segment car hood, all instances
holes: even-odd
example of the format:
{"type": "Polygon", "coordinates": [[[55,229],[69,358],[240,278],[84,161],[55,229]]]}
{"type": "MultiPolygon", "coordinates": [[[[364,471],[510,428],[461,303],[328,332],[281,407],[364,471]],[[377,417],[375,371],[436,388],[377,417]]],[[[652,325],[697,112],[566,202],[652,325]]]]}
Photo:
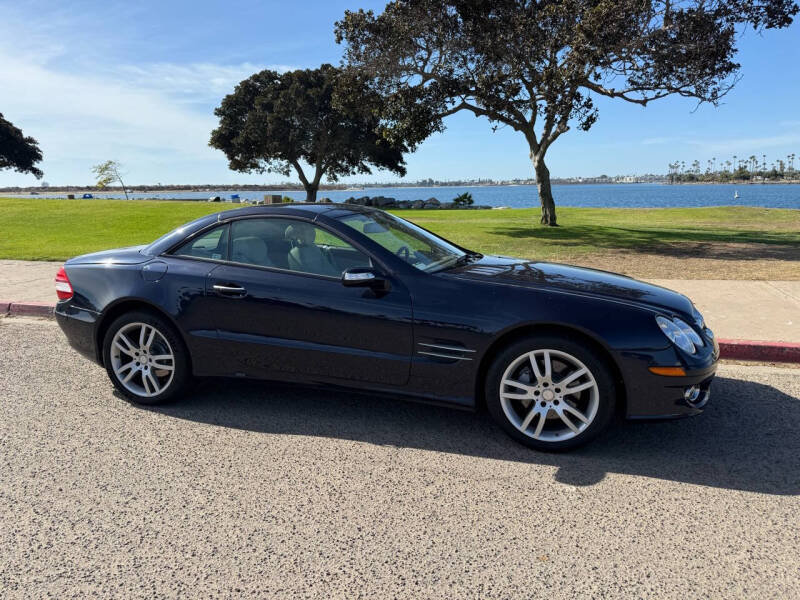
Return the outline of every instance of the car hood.
{"type": "Polygon", "coordinates": [[[520,285],[530,287],[571,292],[649,305],[692,315],[692,303],[686,296],[674,291],[625,276],[605,271],[562,264],[532,261],[499,256],[484,256],[478,261],[447,271],[451,275],[473,279],[520,285]]]}
{"type": "Polygon", "coordinates": [[[146,255],[141,252],[146,246],[141,245],[129,247],[102,251],[83,255],[70,259],[66,263],[67,265],[88,264],[127,264],[129,265],[142,263],[151,260],[151,256],[146,255]]]}

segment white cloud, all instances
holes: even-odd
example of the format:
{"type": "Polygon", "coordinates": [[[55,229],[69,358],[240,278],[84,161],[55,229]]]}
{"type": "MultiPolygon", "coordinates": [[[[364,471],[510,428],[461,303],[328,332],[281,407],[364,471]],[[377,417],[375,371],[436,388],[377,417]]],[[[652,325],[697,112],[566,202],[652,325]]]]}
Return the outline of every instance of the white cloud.
{"type": "Polygon", "coordinates": [[[24,130],[38,139],[46,157],[57,157],[79,154],[102,158],[119,146],[127,147],[129,153],[168,149],[185,156],[207,157],[211,151],[206,146],[209,133],[216,123],[210,110],[201,111],[188,109],[177,104],[162,90],[147,89],[125,80],[100,79],[95,76],[63,73],[47,67],[19,60],[0,52],[0,70],[3,90],[0,94],[0,105],[9,120],[24,126],[24,130]]]}
{"type": "Polygon", "coordinates": [[[236,84],[258,71],[268,69],[283,72],[298,68],[288,65],[275,65],[261,66],[250,63],[244,63],[237,65],[223,65],[208,63],[180,64],[165,63],[142,65],[125,65],[115,69],[116,76],[125,79],[129,84],[141,89],[188,99],[195,102],[206,101],[217,101],[226,94],[231,92],[236,84]]]}
{"type": "MultiPolygon", "coordinates": [[[[89,180],[91,165],[109,158],[118,159],[128,167],[133,181],[149,182],[155,176],[171,181],[168,164],[189,166],[187,171],[205,171],[190,166],[201,162],[212,166],[215,173],[226,174],[226,161],[221,153],[207,146],[210,133],[217,123],[212,111],[225,94],[231,92],[239,81],[266,67],[248,62],[230,65],[207,63],[181,64],[163,63],[119,65],[89,61],[84,57],[68,54],[68,48],[48,28],[32,25],[20,29],[20,23],[0,10],[0,113],[39,141],[44,157],[41,167],[50,183],[84,183],[89,180]]],[[[0,185],[35,185],[33,177],[5,171],[0,174],[0,185]]],[[[286,64],[267,67],[280,71],[290,70],[286,64]]],[[[173,177],[192,178],[176,172],[173,177]]]]}
{"type": "Polygon", "coordinates": [[[686,145],[706,152],[715,153],[758,152],[778,147],[784,147],[800,143],[800,132],[794,133],[790,132],[776,135],[730,138],[719,138],[661,137],[646,138],[640,141],[642,145],[671,145],[675,146],[686,145]]]}
{"type": "MultiPolygon", "coordinates": [[[[132,173],[141,172],[136,163],[151,163],[155,157],[176,162],[212,161],[224,168],[225,160],[221,154],[207,146],[210,132],[217,125],[212,109],[239,81],[260,69],[254,64],[230,65],[197,64],[177,65],[167,64],[124,66],[104,75],[62,72],[39,61],[21,60],[0,48],[0,110],[13,122],[39,141],[45,158],[42,167],[51,183],[81,182],[87,179],[91,165],[107,158],[116,158],[128,165],[132,173]]],[[[32,178],[5,171],[0,177],[0,185],[33,184],[32,178]]]]}
{"type": "Polygon", "coordinates": [[[788,133],[778,135],[709,140],[692,140],[691,143],[709,152],[725,153],[748,152],[757,152],[769,150],[774,148],[785,147],[793,145],[800,144],[800,133],[788,133]]]}
{"type": "Polygon", "coordinates": [[[672,144],[683,141],[679,138],[675,137],[655,137],[651,138],[646,138],[642,139],[641,144],[644,145],[653,145],[672,144]]]}

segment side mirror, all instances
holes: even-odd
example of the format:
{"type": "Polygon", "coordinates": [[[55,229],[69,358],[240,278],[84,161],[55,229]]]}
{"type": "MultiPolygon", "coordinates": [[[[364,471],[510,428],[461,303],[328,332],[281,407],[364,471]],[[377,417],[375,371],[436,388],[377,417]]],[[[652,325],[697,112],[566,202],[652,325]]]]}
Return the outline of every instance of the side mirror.
{"type": "Polygon", "coordinates": [[[342,285],[349,287],[368,287],[377,291],[388,291],[389,287],[389,283],[385,278],[370,267],[354,267],[345,270],[342,274],[342,285]]]}

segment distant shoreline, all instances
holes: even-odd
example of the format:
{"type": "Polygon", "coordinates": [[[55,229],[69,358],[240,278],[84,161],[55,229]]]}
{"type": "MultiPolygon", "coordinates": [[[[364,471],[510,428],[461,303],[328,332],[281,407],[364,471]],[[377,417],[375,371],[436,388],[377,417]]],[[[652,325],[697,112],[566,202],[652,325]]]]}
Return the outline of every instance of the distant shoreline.
{"type": "Polygon", "coordinates": [[[721,181],[699,182],[676,182],[672,183],[668,182],[664,182],[663,185],[674,186],[678,186],[715,185],[796,185],[800,184],[800,180],[763,181],[757,181],[738,180],[734,181],[729,181],[725,182],[721,181]]]}
{"type": "MultiPolygon", "coordinates": [[[[614,185],[555,185],[553,190],[557,205],[561,207],[630,208],[666,208],[734,205],[800,209],[800,183],[781,186],[733,183],[728,184],[680,186],[663,184],[645,185],[620,184],[614,185]]],[[[424,201],[435,198],[444,203],[450,202],[457,195],[467,191],[471,194],[475,205],[494,207],[532,208],[539,205],[537,186],[525,185],[421,188],[417,187],[381,189],[371,188],[362,191],[348,190],[321,191],[318,195],[319,200],[326,198],[339,203],[355,198],[381,196],[383,204],[392,200],[398,203],[424,201]]],[[[300,190],[251,191],[236,190],[207,190],[199,191],[131,192],[130,199],[175,201],[180,200],[204,203],[217,196],[224,202],[235,203],[261,201],[263,196],[274,194],[282,198],[287,196],[294,201],[304,201],[306,194],[300,190]]],[[[33,195],[29,193],[0,193],[11,201],[11,195],[32,206],[47,198],[66,198],[72,196],[79,200],[84,195],[79,191],[67,193],[44,189],[33,195]]],[[[115,190],[100,192],[91,190],[94,200],[111,199],[125,200],[123,194],[115,190]]],[[[0,208],[7,203],[2,200],[0,208]]]]}
{"type": "MultiPolygon", "coordinates": [[[[208,186],[197,186],[176,187],[166,186],[132,186],[127,188],[129,193],[167,193],[176,194],[180,193],[257,192],[280,194],[286,192],[304,192],[303,186],[286,186],[278,187],[270,186],[238,185],[208,186]]],[[[367,184],[363,187],[320,186],[319,192],[350,192],[354,194],[370,195],[366,192],[372,189],[422,189],[445,188],[481,188],[535,186],[535,182],[523,183],[488,183],[484,184],[462,183],[423,185],[407,185],[367,184]]],[[[677,182],[671,183],[667,181],[637,182],[594,181],[590,182],[576,182],[553,179],[552,185],[578,186],[591,185],[624,185],[628,186],[647,185],[683,186],[745,185],[749,186],[766,185],[799,185],[800,180],[762,181],[752,181],[740,180],[725,182],[720,181],[688,182],[677,182]]],[[[96,187],[50,186],[45,188],[32,186],[30,187],[0,187],[0,193],[18,195],[36,195],[45,196],[50,193],[98,194],[123,193],[122,187],[111,186],[99,191],[96,187]]]]}

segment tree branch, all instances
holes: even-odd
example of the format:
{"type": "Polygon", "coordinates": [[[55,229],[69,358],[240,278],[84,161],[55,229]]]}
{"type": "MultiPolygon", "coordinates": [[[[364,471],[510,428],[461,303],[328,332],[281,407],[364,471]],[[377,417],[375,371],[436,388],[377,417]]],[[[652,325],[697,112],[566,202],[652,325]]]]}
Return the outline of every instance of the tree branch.
{"type": "Polygon", "coordinates": [[[607,88],[588,79],[582,82],[585,87],[597,93],[608,97],[621,99],[628,102],[645,106],[650,102],[667,96],[674,93],[684,96],[692,96],[683,89],[678,88],[666,90],[658,93],[654,93],[650,96],[644,95],[645,92],[650,90],[631,88],[621,90],[617,90],[613,88],[607,88]],[[638,92],[643,94],[641,98],[633,97],[629,94],[638,92]]]}
{"type": "Polygon", "coordinates": [[[306,190],[310,187],[310,183],[307,178],[301,166],[297,160],[291,160],[290,163],[296,170],[301,181],[303,185],[306,190]]]}
{"type": "Polygon", "coordinates": [[[467,110],[478,116],[484,116],[492,120],[503,123],[511,127],[517,131],[525,131],[526,127],[530,125],[529,121],[518,110],[511,106],[507,109],[511,112],[515,114],[516,120],[503,115],[489,109],[479,107],[464,100],[463,99],[460,103],[438,114],[441,119],[452,115],[462,110],[467,110]]]}

